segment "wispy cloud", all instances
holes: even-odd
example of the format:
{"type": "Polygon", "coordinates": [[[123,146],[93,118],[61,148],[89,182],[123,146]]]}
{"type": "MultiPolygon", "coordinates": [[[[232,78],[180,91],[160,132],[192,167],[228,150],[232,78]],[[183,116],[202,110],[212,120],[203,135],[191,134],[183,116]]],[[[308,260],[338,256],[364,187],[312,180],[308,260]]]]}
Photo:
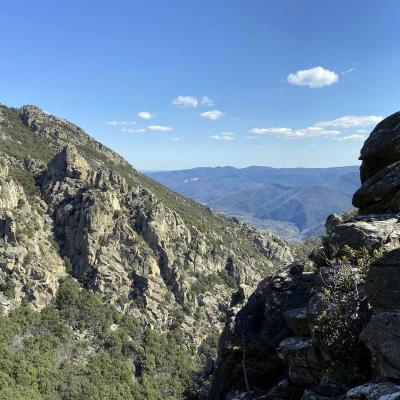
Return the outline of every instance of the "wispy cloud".
{"type": "Polygon", "coordinates": [[[353,135],[344,136],[336,138],[337,141],[341,141],[356,140],[362,140],[366,139],[366,135],[358,134],[351,134],[353,135]]]}
{"type": "Polygon", "coordinates": [[[205,96],[200,100],[200,104],[203,106],[214,106],[215,104],[213,99],[207,96],[205,96]]]}
{"type": "Polygon", "coordinates": [[[216,120],[220,118],[225,114],[218,110],[213,110],[211,111],[204,112],[199,115],[202,117],[211,120],[216,120]]]}
{"type": "Polygon", "coordinates": [[[175,142],[179,142],[181,139],[178,137],[173,137],[172,136],[171,141],[175,142]]]}
{"type": "Polygon", "coordinates": [[[150,131],[159,132],[167,132],[172,131],[173,128],[168,126],[160,125],[151,125],[146,128],[150,131]]]}
{"type": "Polygon", "coordinates": [[[216,140],[227,141],[231,141],[235,140],[235,133],[231,132],[220,132],[220,133],[213,135],[210,137],[216,140]]]}
{"type": "Polygon", "coordinates": [[[115,120],[111,121],[107,121],[106,124],[106,125],[113,126],[125,126],[134,125],[138,124],[134,121],[120,121],[115,120]]]}
{"type": "Polygon", "coordinates": [[[180,95],[174,99],[172,104],[179,107],[183,108],[194,107],[194,108],[198,106],[199,102],[197,98],[192,96],[184,96],[180,95]]]}
{"type": "Polygon", "coordinates": [[[172,104],[181,108],[195,108],[199,106],[214,106],[215,104],[214,100],[208,96],[203,96],[202,98],[198,99],[197,97],[191,96],[184,96],[180,95],[173,100],[172,104]]]}
{"type": "Polygon", "coordinates": [[[350,115],[344,116],[333,120],[327,121],[321,121],[314,125],[321,127],[328,127],[345,128],[364,127],[374,125],[380,122],[384,118],[381,116],[371,115],[357,116],[350,115]]]}
{"type": "Polygon", "coordinates": [[[349,68],[342,72],[342,75],[345,75],[353,72],[357,70],[356,69],[355,67],[350,67],[352,68],[349,68]]]}
{"type": "Polygon", "coordinates": [[[123,127],[120,131],[127,133],[137,133],[154,132],[168,132],[173,130],[173,128],[168,126],[158,125],[151,125],[146,128],[133,128],[123,127]]]}
{"type": "Polygon", "coordinates": [[[339,81],[339,77],[337,73],[324,68],[320,66],[312,68],[304,70],[300,70],[294,73],[290,73],[287,78],[287,80],[291,85],[306,86],[312,88],[320,88],[325,86],[329,86],[339,81]]]}
{"type": "Polygon", "coordinates": [[[142,111],[137,114],[138,116],[139,117],[143,119],[148,120],[152,118],[153,118],[153,114],[149,113],[151,112],[143,111],[142,111]]]}
{"type": "Polygon", "coordinates": [[[140,129],[134,128],[130,128],[124,127],[120,130],[123,132],[128,133],[141,133],[146,132],[146,129],[144,128],[138,128],[140,129]]]}
{"type": "Polygon", "coordinates": [[[295,129],[284,127],[256,128],[252,129],[248,132],[254,135],[270,135],[278,137],[279,136],[294,138],[302,138],[324,136],[336,136],[340,134],[340,131],[334,130],[327,130],[321,127],[315,126],[311,126],[309,127],[295,130],[295,129]]]}

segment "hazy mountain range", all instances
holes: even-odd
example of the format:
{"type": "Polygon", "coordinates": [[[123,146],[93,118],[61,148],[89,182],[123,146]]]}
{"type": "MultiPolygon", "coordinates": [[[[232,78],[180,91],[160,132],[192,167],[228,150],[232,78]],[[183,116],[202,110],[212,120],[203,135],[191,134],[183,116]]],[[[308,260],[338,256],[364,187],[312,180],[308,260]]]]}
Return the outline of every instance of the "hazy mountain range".
{"type": "Polygon", "coordinates": [[[185,170],[146,172],[147,175],[174,190],[182,194],[228,214],[236,216],[259,228],[272,230],[287,238],[296,239],[302,238],[312,235],[321,235],[324,231],[323,226],[328,215],[334,212],[339,213],[352,208],[351,201],[352,194],[359,186],[359,172],[357,166],[325,168],[276,168],[255,166],[239,169],[227,166],[212,168],[197,168],[185,170]]]}

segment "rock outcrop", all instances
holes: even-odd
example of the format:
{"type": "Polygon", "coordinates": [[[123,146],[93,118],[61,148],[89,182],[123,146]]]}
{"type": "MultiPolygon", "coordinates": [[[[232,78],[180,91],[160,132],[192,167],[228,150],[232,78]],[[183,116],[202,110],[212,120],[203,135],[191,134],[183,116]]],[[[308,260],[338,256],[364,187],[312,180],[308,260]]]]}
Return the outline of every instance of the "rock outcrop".
{"type": "Polygon", "coordinates": [[[0,106],[0,140],[2,152],[0,156],[0,300],[3,311],[8,312],[22,303],[41,309],[50,302],[57,290],[60,278],[71,275],[87,289],[101,293],[121,312],[133,315],[145,325],[163,331],[179,328],[188,339],[184,346],[201,345],[202,341],[217,334],[223,327],[223,316],[231,303],[243,301],[265,274],[271,273],[292,259],[289,246],[274,235],[262,234],[254,229],[218,214],[208,208],[172,192],[136,171],[120,156],[88,136],[82,129],[63,119],[52,116],[33,106],[25,106],[18,110],[0,106]]]}
{"type": "Polygon", "coordinates": [[[361,214],[395,213],[400,211],[400,201],[399,196],[400,182],[398,177],[400,169],[400,111],[388,117],[378,124],[366,141],[361,151],[360,159],[362,160],[361,170],[361,177],[362,187],[353,195],[353,204],[360,209],[361,214]]]}
{"type": "Polygon", "coordinates": [[[243,363],[251,368],[252,363],[256,364],[259,371],[250,371],[250,389],[258,391],[272,386],[284,373],[286,364],[291,372],[291,378],[297,382],[299,378],[295,366],[301,364],[306,365],[310,363],[315,367],[315,361],[309,338],[293,336],[299,332],[299,325],[303,326],[301,333],[307,323],[297,321],[307,318],[305,311],[299,311],[299,306],[305,309],[311,296],[313,274],[304,273],[301,265],[293,264],[288,272],[263,280],[242,309],[237,307],[230,310],[229,320],[226,325],[220,340],[219,351],[220,356],[217,362],[210,394],[210,399],[224,399],[244,386],[243,363]],[[291,319],[297,319],[296,323],[291,319]]]}
{"type": "Polygon", "coordinates": [[[38,309],[43,308],[54,296],[57,290],[59,279],[66,275],[65,264],[58,252],[58,248],[53,238],[53,222],[45,212],[46,204],[39,199],[34,205],[27,199],[23,187],[15,181],[10,172],[12,167],[19,164],[18,160],[3,157],[2,175],[0,179],[0,236],[0,311],[6,311],[20,305],[25,301],[38,309]]]}
{"type": "Polygon", "coordinates": [[[286,399],[317,400],[340,399],[400,399],[400,280],[400,164],[400,113],[396,113],[379,123],[365,143],[361,153],[361,176],[362,186],[354,195],[354,203],[360,210],[342,216],[332,215],[327,218],[323,247],[315,250],[310,255],[315,264],[315,273],[298,275],[295,287],[289,287],[294,277],[286,271],[284,280],[288,285],[277,285],[278,277],[265,279],[241,310],[231,310],[231,317],[220,340],[220,348],[209,399],[214,400],[237,399],[286,399]],[[261,342],[266,353],[259,351],[260,358],[255,357],[251,350],[261,342]],[[306,279],[307,289],[299,298],[299,291],[306,279]],[[270,323],[278,331],[265,329],[270,323]]]}

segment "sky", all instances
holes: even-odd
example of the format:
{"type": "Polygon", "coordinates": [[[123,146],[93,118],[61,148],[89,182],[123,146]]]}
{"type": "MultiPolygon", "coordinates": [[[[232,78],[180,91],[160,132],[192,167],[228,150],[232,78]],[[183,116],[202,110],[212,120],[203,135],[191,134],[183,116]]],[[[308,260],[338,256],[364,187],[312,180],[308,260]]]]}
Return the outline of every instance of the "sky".
{"type": "Polygon", "coordinates": [[[99,0],[95,2],[78,0],[0,1],[1,60],[0,65],[0,103],[15,107],[33,103],[51,114],[63,117],[80,126],[95,138],[122,155],[137,168],[143,170],[183,169],[201,166],[236,166],[264,165],[276,167],[325,167],[357,164],[360,148],[367,135],[381,119],[400,109],[400,49],[398,28],[399,0],[196,0],[99,0]]]}

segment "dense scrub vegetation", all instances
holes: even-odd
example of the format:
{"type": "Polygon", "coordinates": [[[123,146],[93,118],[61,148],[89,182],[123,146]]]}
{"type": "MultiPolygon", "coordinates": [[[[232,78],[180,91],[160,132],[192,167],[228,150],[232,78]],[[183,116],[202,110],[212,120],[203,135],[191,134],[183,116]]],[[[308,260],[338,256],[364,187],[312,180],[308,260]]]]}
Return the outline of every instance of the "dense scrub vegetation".
{"type": "Polygon", "coordinates": [[[337,382],[350,386],[358,385],[370,378],[371,372],[370,364],[368,361],[369,353],[365,351],[365,346],[360,341],[359,336],[370,318],[371,310],[365,294],[364,287],[368,271],[373,262],[383,254],[382,250],[370,250],[363,248],[355,250],[347,246],[340,247],[334,246],[326,246],[325,250],[321,256],[323,267],[317,270],[323,285],[320,295],[324,308],[317,316],[314,322],[314,332],[321,348],[328,357],[325,365],[326,371],[337,382]]]}
{"type": "Polygon", "coordinates": [[[113,306],[105,304],[101,296],[82,289],[72,278],[68,278],[61,285],[54,303],[40,312],[33,311],[30,307],[22,306],[6,316],[0,314],[0,399],[60,400],[149,399],[189,399],[194,390],[198,365],[195,359],[182,345],[184,341],[178,329],[163,335],[148,328],[143,328],[133,317],[120,314],[113,306]]]}

